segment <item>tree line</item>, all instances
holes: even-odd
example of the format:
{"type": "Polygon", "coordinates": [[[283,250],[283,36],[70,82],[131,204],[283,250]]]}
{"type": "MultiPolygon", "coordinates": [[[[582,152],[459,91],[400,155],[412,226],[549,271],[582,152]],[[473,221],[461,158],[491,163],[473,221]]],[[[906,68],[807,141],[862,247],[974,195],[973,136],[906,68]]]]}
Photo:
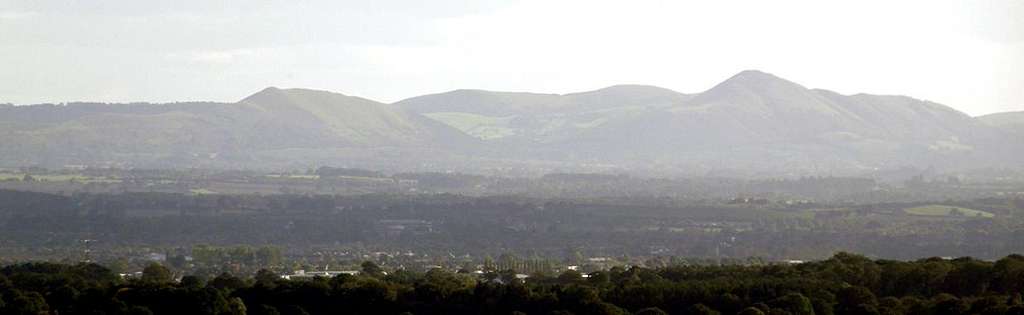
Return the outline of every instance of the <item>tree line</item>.
{"type": "Polygon", "coordinates": [[[360,274],[302,280],[286,280],[266,269],[244,277],[224,273],[210,279],[189,275],[181,277],[157,263],[147,267],[139,277],[125,279],[102,266],[93,263],[65,264],[38,262],[10,265],[0,268],[0,313],[7,314],[745,314],[841,315],[846,314],[1024,314],[1021,292],[1024,287],[1024,256],[1012,255],[993,262],[967,258],[950,259],[932,258],[910,261],[876,260],[848,253],[839,253],[826,260],[797,264],[745,265],[676,265],[657,268],[617,267],[584,275],[570,270],[556,276],[536,275],[523,280],[511,271],[493,271],[481,275],[437,269],[423,273],[400,270],[386,271],[371,262],[364,263],[360,274]]]}

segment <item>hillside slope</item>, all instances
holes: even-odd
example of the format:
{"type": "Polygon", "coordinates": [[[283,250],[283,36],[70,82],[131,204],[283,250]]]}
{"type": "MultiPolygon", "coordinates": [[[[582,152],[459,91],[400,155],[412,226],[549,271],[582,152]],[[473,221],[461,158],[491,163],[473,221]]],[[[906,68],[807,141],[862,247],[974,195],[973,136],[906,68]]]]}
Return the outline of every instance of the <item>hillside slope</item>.
{"type": "Polygon", "coordinates": [[[1024,136],[1024,111],[997,113],[977,117],[978,120],[988,125],[1017,135],[1024,136]]]}
{"type": "Polygon", "coordinates": [[[262,151],[303,149],[320,150],[339,148],[371,148],[394,147],[436,150],[471,145],[472,139],[449,127],[387,104],[323,91],[268,88],[235,103],[113,104],[85,104],[14,106],[0,107],[0,139],[5,145],[0,147],[4,164],[12,165],[110,164],[115,165],[176,165],[208,162],[226,166],[239,161],[253,162],[254,155],[262,151]]]}
{"type": "Polygon", "coordinates": [[[575,163],[611,163],[643,167],[655,165],[712,171],[724,169],[739,169],[793,172],[797,174],[830,172],[836,170],[855,172],[906,166],[958,168],[996,163],[1013,163],[1012,154],[1020,149],[1006,144],[1006,134],[947,106],[903,96],[871,95],[867,94],[845,95],[826,90],[811,89],[765,72],[750,70],[741,72],[702,93],[688,95],[657,87],[624,85],[588,92],[561,95],[513,93],[462,90],[407,99],[395,104],[416,111],[490,143],[500,144],[504,154],[521,157],[571,161],[575,163]]]}
{"type": "Polygon", "coordinates": [[[435,120],[451,126],[480,139],[519,144],[546,143],[571,139],[575,135],[613,120],[625,118],[656,108],[664,108],[686,101],[690,96],[660,87],[637,85],[617,85],[597,90],[563,95],[473,90],[460,90],[411,98],[395,103],[395,105],[424,115],[435,120]]]}
{"type": "Polygon", "coordinates": [[[848,96],[825,90],[810,89],[767,73],[756,71],[744,71],[679,105],[600,127],[564,145],[580,147],[592,157],[614,146],[625,152],[619,158],[638,158],[659,162],[689,165],[709,169],[738,168],[792,170],[796,173],[817,173],[839,169],[852,171],[896,167],[905,165],[947,167],[967,166],[966,162],[988,161],[993,163],[1006,160],[997,147],[1004,141],[1002,134],[966,115],[943,105],[901,96],[885,96],[861,94],[848,96]]]}

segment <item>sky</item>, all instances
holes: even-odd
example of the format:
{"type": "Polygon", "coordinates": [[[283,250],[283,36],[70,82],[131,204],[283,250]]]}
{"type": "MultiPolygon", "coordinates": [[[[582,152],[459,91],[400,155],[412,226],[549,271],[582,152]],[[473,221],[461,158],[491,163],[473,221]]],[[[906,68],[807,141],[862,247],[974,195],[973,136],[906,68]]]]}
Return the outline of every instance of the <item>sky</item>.
{"type": "Polygon", "coordinates": [[[508,1],[452,0],[408,1],[254,1],[198,0],[168,1],[114,0],[102,1],[0,0],[0,103],[26,104],[80,101],[125,102],[137,101],[158,102],[202,100],[234,102],[269,86],[322,89],[387,102],[463,88],[567,94],[619,84],[651,84],[687,93],[702,92],[743,69],[759,69],[812,88],[824,88],[842,93],[900,94],[942,103],[972,115],[1024,109],[1024,0],[928,1],[660,1],[542,0],[508,1]]]}

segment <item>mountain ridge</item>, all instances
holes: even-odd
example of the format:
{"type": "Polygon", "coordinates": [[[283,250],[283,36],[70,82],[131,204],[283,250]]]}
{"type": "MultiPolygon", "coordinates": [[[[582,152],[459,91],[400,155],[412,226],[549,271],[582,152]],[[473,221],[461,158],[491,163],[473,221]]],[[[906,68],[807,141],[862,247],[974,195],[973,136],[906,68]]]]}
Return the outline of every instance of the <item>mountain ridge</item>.
{"type": "Polygon", "coordinates": [[[562,165],[568,168],[602,164],[625,168],[657,167],[708,172],[725,169],[755,169],[792,174],[815,174],[826,170],[856,172],[913,165],[924,167],[959,168],[974,165],[1020,165],[1016,157],[1023,151],[1018,129],[1000,125],[1002,115],[972,117],[945,105],[901,95],[843,94],[823,89],[812,89],[766,72],[747,69],[702,92],[689,94],[651,85],[621,84],[590,91],[561,94],[492,91],[465,89],[413,97],[389,104],[326,90],[268,87],[232,103],[196,102],[157,104],[132,104],[73,103],[66,105],[0,106],[0,162],[0,166],[38,164],[238,166],[269,167],[321,165],[327,163],[441,170],[466,167],[489,168],[511,165],[562,165]]]}
{"type": "MultiPolygon", "coordinates": [[[[750,70],[738,73],[707,90],[659,104],[635,95],[630,99],[637,102],[620,101],[619,106],[608,106],[599,111],[543,113],[502,113],[508,116],[487,116],[487,111],[431,112],[420,107],[419,112],[469,133],[480,131],[486,141],[529,148],[520,150],[536,156],[581,161],[616,161],[635,160],[638,164],[651,163],[684,164],[697,167],[722,168],[734,164],[770,164],[774,161],[755,162],[758,155],[781,157],[780,167],[796,164],[822,164],[810,168],[821,169],[833,164],[849,165],[857,170],[927,163],[953,167],[971,159],[1007,161],[1005,157],[989,156],[993,149],[1010,140],[964,113],[945,105],[904,96],[859,94],[845,95],[822,89],[812,89],[766,72],[750,70]]],[[[435,100],[431,104],[457,104],[459,99],[435,100]]]]}

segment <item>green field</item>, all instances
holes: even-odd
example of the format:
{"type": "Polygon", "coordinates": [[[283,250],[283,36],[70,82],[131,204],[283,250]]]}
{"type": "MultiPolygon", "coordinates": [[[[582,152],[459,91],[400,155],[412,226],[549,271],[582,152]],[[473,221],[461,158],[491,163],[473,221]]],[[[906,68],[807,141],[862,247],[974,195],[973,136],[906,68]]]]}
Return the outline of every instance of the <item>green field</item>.
{"type": "Polygon", "coordinates": [[[925,206],[921,206],[904,209],[904,212],[912,215],[931,216],[943,216],[966,217],[981,217],[990,218],[995,216],[994,214],[984,211],[966,208],[943,205],[929,205],[925,206]]]}
{"type": "Polygon", "coordinates": [[[506,137],[515,134],[515,129],[510,127],[511,121],[515,118],[514,116],[500,117],[494,117],[467,113],[449,112],[438,112],[424,115],[430,118],[436,120],[467,133],[483,140],[506,137]]]}
{"type": "MultiPolygon", "coordinates": [[[[30,176],[38,181],[57,182],[64,182],[74,180],[83,183],[120,183],[121,179],[116,179],[104,177],[96,177],[74,174],[35,174],[30,176]]],[[[26,174],[22,173],[0,173],[0,181],[11,180],[22,180],[26,174]]]]}
{"type": "Polygon", "coordinates": [[[319,179],[319,175],[307,175],[303,174],[299,175],[300,174],[292,175],[272,174],[269,174],[264,177],[273,178],[298,179],[312,180],[319,179]]]}
{"type": "Polygon", "coordinates": [[[219,194],[218,192],[210,190],[203,188],[199,188],[195,189],[190,189],[190,193],[192,194],[199,195],[204,195],[219,194]]]}

